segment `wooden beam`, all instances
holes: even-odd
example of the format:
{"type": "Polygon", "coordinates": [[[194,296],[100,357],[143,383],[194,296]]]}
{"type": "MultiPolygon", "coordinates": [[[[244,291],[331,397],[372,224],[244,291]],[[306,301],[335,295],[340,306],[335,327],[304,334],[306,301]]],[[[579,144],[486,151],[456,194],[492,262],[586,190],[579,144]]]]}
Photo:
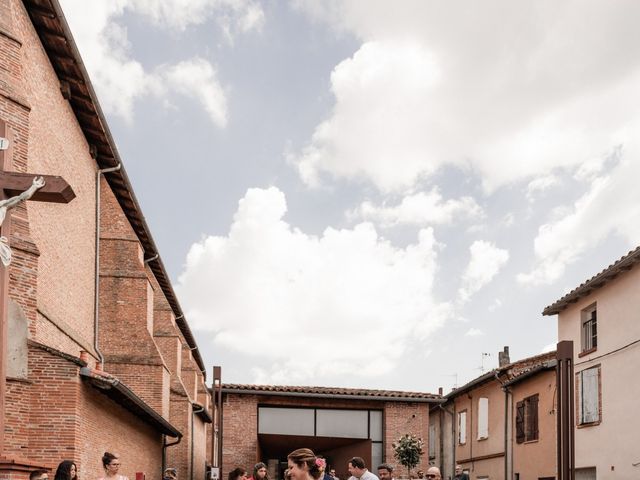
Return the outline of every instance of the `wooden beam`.
{"type": "MultiPolygon", "coordinates": [[[[43,201],[57,203],[68,203],[75,198],[75,194],[69,184],[61,176],[42,175],[46,181],[45,186],[35,192],[31,200],[34,201],[43,201]]],[[[25,191],[31,186],[33,179],[36,175],[32,174],[4,171],[0,171],[0,187],[9,197],[17,195],[25,191]]]]}

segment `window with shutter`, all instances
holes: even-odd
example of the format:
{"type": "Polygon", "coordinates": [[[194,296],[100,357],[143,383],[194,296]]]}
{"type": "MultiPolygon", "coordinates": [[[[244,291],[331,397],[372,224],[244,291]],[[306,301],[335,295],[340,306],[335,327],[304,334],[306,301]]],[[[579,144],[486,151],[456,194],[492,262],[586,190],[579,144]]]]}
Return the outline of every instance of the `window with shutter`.
{"type": "Polygon", "coordinates": [[[489,399],[484,397],[478,398],[478,440],[488,438],[488,405],[489,399]]]}
{"type": "Polygon", "coordinates": [[[580,415],[579,419],[581,424],[586,424],[599,422],[600,418],[599,405],[599,399],[600,395],[599,388],[599,383],[600,367],[594,367],[579,372],[580,390],[580,415]]]}
{"type": "Polygon", "coordinates": [[[459,444],[465,444],[466,442],[466,411],[461,411],[458,416],[459,440],[459,444]]]}
{"type": "Polygon", "coordinates": [[[517,402],[516,409],[516,439],[517,443],[523,443],[525,440],[525,426],[524,422],[525,412],[525,405],[524,401],[519,401],[521,402],[517,402]]]}

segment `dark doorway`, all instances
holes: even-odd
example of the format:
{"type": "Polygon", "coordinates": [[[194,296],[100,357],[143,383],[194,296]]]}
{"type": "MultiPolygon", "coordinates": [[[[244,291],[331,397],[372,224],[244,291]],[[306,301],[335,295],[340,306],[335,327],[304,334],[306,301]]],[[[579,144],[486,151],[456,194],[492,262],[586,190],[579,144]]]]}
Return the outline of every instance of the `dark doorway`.
{"type": "Polygon", "coordinates": [[[313,450],[315,454],[325,456],[329,468],[335,468],[337,477],[342,480],[346,480],[349,476],[347,465],[349,460],[355,456],[362,457],[370,468],[372,447],[370,439],[361,439],[333,437],[264,434],[258,434],[259,450],[261,454],[261,460],[266,463],[270,460],[278,460],[279,469],[274,480],[282,480],[287,463],[286,456],[295,449],[305,447],[313,450]]]}

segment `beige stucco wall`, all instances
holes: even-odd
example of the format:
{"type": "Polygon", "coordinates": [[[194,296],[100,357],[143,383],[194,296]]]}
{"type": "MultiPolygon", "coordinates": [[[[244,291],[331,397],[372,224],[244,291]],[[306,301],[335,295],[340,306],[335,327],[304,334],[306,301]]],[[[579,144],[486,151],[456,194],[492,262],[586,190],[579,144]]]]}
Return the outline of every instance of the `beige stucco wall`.
{"type": "Polygon", "coordinates": [[[640,362],[640,343],[604,357],[595,359],[626,345],[640,338],[640,267],[637,266],[560,313],[558,321],[558,340],[574,340],[575,372],[601,364],[601,389],[602,415],[600,424],[576,429],[576,468],[596,466],[598,479],[619,479],[640,478],[640,468],[631,465],[640,461],[640,450],[636,448],[640,426],[640,417],[635,414],[637,402],[640,395],[640,383],[637,379],[640,362]],[[580,348],[580,311],[597,301],[598,321],[598,346],[596,352],[578,359],[580,348]]]}
{"type": "Polygon", "coordinates": [[[556,476],[556,436],[555,395],[555,370],[549,370],[540,373],[512,386],[513,405],[532,395],[538,394],[538,440],[517,444],[515,440],[516,434],[514,424],[512,433],[513,445],[513,473],[519,473],[521,479],[548,477],[556,476]]]}
{"type": "Polygon", "coordinates": [[[504,478],[504,415],[505,401],[504,394],[495,380],[490,382],[475,389],[467,394],[463,394],[455,399],[456,423],[456,462],[462,465],[464,469],[469,469],[472,480],[480,476],[487,475],[491,478],[504,478]],[[481,396],[489,399],[488,416],[489,433],[486,439],[478,440],[478,400],[481,396]],[[463,410],[467,410],[467,442],[463,445],[458,444],[457,424],[458,420],[457,414],[463,410]]]}

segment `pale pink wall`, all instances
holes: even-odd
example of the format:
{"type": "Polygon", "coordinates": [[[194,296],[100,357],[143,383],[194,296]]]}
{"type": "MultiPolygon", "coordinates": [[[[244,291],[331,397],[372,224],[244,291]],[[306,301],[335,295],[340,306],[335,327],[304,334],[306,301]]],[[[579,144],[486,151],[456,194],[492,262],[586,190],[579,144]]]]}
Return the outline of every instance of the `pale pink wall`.
{"type": "Polygon", "coordinates": [[[613,354],[595,360],[591,360],[624,346],[640,338],[640,267],[636,267],[576,303],[559,314],[558,325],[559,340],[574,340],[575,372],[592,366],[601,365],[602,420],[599,425],[585,427],[576,429],[576,468],[593,466],[597,468],[598,478],[637,478],[640,473],[639,468],[631,466],[640,460],[639,450],[629,447],[637,444],[640,418],[636,413],[637,400],[640,396],[640,383],[638,379],[638,367],[640,363],[640,345],[635,345],[613,354]],[[597,301],[598,319],[598,346],[595,352],[582,358],[577,357],[580,350],[580,311],[597,301]]]}
{"type": "Polygon", "coordinates": [[[513,473],[519,473],[522,479],[546,477],[552,477],[556,475],[556,422],[554,401],[555,397],[555,370],[549,370],[538,374],[512,386],[512,395],[514,407],[517,403],[527,397],[537,394],[539,395],[538,408],[538,440],[523,443],[519,444],[515,442],[516,435],[514,423],[512,434],[513,442],[513,473]]]}
{"type": "Polygon", "coordinates": [[[491,381],[467,393],[462,394],[455,399],[456,423],[456,462],[460,464],[465,468],[469,468],[471,473],[471,479],[475,479],[479,475],[489,475],[489,478],[504,478],[504,394],[496,381],[491,381]],[[481,396],[489,399],[488,414],[489,433],[486,439],[478,440],[478,400],[481,396]],[[467,441],[465,445],[459,445],[457,429],[458,413],[466,409],[467,413],[467,441]],[[488,456],[493,456],[493,458],[475,459],[488,456]]]}

